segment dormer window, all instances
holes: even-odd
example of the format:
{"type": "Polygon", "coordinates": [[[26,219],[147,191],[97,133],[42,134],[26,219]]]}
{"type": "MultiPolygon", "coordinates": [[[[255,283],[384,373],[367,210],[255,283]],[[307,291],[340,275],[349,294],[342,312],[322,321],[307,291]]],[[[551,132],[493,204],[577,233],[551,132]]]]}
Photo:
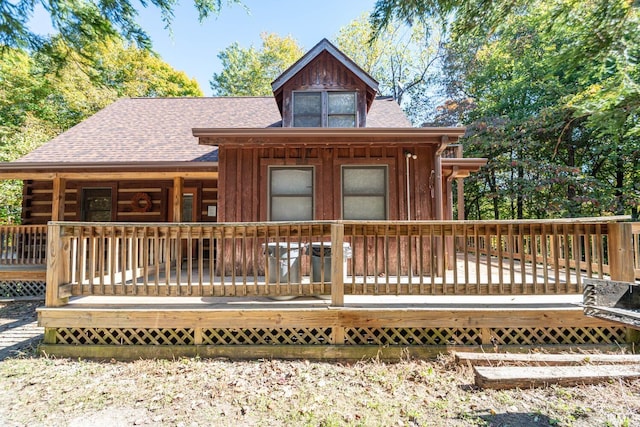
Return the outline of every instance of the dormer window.
{"type": "Polygon", "coordinates": [[[340,91],[293,91],[293,127],[324,127],[341,128],[356,127],[357,119],[357,113],[356,92],[340,91]]]}

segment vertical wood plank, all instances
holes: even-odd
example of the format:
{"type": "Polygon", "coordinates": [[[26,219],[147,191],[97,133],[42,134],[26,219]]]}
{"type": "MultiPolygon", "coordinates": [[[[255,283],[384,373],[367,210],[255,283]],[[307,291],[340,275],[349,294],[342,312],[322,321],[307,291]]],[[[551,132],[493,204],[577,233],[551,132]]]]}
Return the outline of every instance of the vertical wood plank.
{"type": "Polygon", "coordinates": [[[56,175],[53,179],[52,204],[52,221],[64,221],[65,192],[66,180],[56,175]]]}
{"type": "Polygon", "coordinates": [[[184,183],[184,177],[174,177],[173,184],[173,198],[172,202],[173,216],[173,221],[177,223],[183,221],[182,214],[183,195],[184,183]]]}
{"type": "Polygon", "coordinates": [[[480,265],[481,267],[480,250],[481,250],[480,245],[479,225],[474,223],[473,228],[474,232],[475,254],[475,270],[476,292],[477,294],[481,294],[480,278],[481,276],[480,265]]]}
{"type": "Polygon", "coordinates": [[[597,223],[596,228],[596,249],[595,247],[596,252],[598,273],[598,278],[602,280],[604,273],[603,271],[604,267],[604,255],[603,257],[604,252],[603,248],[604,244],[604,240],[602,234],[602,225],[597,223]]]}
{"type": "Polygon", "coordinates": [[[504,293],[504,279],[503,274],[504,270],[503,261],[503,238],[502,234],[501,225],[497,223],[496,228],[496,235],[495,237],[497,242],[498,272],[498,277],[499,293],[502,294],[504,293]]]}
{"type": "Polygon", "coordinates": [[[560,250],[559,245],[559,233],[557,224],[553,224],[552,229],[552,249],[554,272],[554,291],[559,294],[560,272],[560,267],[559,254],[560,250]]]}
{"type": "Polygon", "coordinates": [[[633,254],[633,244],[632,223],[612,223],[608,224],[609,250],[609,259],[611,280],[629,282],[634,282],[635,278],[633,254]]]}
{"type": "Polygon", "coordinates": [[[65,256],[68,256],[68,246],[65,251],[61,227],[56,224],[49,224],[48,229],[47,268],[46,279],[45,303],[47,307],[59,307],[67,304],[68,298],[59,298],[59,287],[63,284],[64,274],[63,268],[65,264],[63,260],[65,256]]]}
{"type": "Polygon", "coordinates": [[[548,266],[549,252],[549,247],[550,243],[549,238],[547,234],[547,226],[543,224],[541,230],[541,247],[542,253],[543,275],[543,282],[544,280],[543,289],[543,293],[549,293],[549,270],[548,266]]]}
{"type": "Polygon", "coordinates": [[[331,298],[333,306],[344,306],[344,287],[343,254],[344,250],[343,246],[344,236],[344,225],[341,223],[331,224],[331,235],[332,247],[331,260],[332,264],[331,285],[331,298]]]}

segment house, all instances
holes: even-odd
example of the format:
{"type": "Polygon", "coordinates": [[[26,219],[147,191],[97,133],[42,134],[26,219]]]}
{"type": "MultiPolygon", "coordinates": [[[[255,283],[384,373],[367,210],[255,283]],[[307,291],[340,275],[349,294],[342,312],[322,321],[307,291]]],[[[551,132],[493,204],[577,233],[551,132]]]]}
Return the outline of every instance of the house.
{"type": "Polygon", "coordinates": [[[611,276],[612,280],[634,281],[632,226],[622,217],[536,221],[428,221],[452,219],[452,183],[479,169],[487,159],[462,159],[460,147],[452,146],[464,133],[464,128],[412,128],[395,101],[377,96],[377,82],[325,39],[273,82],[273,97],[140,99],[123,98],[16,162],[0,165],[0,179],[24,179],[23,224],[15,227],[0,227],[0,254],[14,250],[8,263],[42,263],[46,247],[46,306],[38,310],[39,324],[46,329],[41,351],[61,357],[121,358],[199,356],[206,357],[293,357],[342,359],[424,357],[456,347],[488,349],[551,346],[602,345],[602,350],[630,339],[625,328],[600,319],[587,318],[579,306],[584,278],[611,276]],[[331,245],[330,253],[313,254],[314,245],[331,245]],[[278,259],[269,252],[270,247],[284,248],[285,255],[278,259]],[[344,260],[344,244],[351,244],[352,259],[344,260]],[[300,248],[312,249],[302,256],[300,248]]]}
{"type": "Polygon", "coordinates": [[[486,163],[486,159],[465,159],[451,155],[448,147],[464,134],[464,128],[413,128],[395,101],[377,96],[377,82],[325,38],[272,83],[274,97],[170,98],[121,99],[15,162],[0,167],[0,178],[24,179],[22,224],[46,224],[49,220],[141,222],[229,222],[313,220],[424,220],[452,218],[450,181],[463,178],[486,163]]]}

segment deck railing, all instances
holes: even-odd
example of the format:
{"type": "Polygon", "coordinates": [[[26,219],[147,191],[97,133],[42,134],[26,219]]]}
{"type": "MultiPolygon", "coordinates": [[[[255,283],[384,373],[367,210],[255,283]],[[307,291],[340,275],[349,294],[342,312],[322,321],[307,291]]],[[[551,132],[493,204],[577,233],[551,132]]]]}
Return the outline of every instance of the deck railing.
{"type": "Polygon", "coordinates": [[[336,222],[188,224],[54,223],[49,224],[49,267],[47,271],[47,305],[62,305],[70,295],[224,296],[267,296],[277,298],[300,296],[331,296],[333,304],[341,305],[345,294],[372,295],[548,294],[581,293],[583,277],[611,277],[617,280],[628,280],[634,264],[630,223],[617,223],[616,218],[538,221],[336,222]]]}
{"type": "Polygon", "coordinates": [[[14,226],[4,225],[0,227],[0,265],[24,266],[35,265],[43,265],[46,263],[47,233],[47,225],[16,225],[14,226]]]}
{"type": "Polygon", "coordinates": [[[634,273],[636,280],[640,279],[640,222],[635,222],[637,223],[632,223],[631,227],[633,238],[634,267],[634,273]]]}

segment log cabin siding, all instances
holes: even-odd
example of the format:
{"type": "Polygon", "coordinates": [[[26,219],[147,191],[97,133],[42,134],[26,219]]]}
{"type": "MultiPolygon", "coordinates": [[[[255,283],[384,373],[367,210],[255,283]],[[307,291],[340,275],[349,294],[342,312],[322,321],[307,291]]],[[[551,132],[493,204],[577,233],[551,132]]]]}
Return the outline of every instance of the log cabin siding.
{"type": "Polygon", "coordinates": [[[409,172],[411,207],[411,220],[430,220],[435,218],[432,171],[435,146],[407,147],[384,147],[380,146],[342,147],[338,146],[332,147],[219,147],[219,190],[218,217],[220,222],[248,222],[269,220],[269,166],[309,166],[314,168],[314,220],[333,220],[342,218],[342,191],[341,172],[343,166],[367,166],[386,165],[388,169],[388,220],[407,220],[406,161],[405,150],[419,156],[409,162],[409,172]]]}
{"type": "MultiPolygon", "coordinates": [[[[117,194],[113,201],[113,209],[116,213],[113,221],[130,222],[167,222],[170,208],[169,192],[173,185],[171,180],[128,180],[124,181],[70,181],[66,183],[65,198],[64,221],[81,221],[82,197],[83,188],[112,188],[113,194],[117,194]],[[136,212],[132,205],[132,199],[136,193],[146,193],[151,197],[152,207],[148,212],[136,212]]],[[[22,223],[26,225],[35,224],[45,224],[52,219],[52,181],[24,181],[23,194],[22,223]]],[[[196,188],[198,205],[196,214],[198,222],[215,222],[218,218],[208,216],[207,208],[218,204],[217,180],[185,180],[184,188],[196,188]]]]}

